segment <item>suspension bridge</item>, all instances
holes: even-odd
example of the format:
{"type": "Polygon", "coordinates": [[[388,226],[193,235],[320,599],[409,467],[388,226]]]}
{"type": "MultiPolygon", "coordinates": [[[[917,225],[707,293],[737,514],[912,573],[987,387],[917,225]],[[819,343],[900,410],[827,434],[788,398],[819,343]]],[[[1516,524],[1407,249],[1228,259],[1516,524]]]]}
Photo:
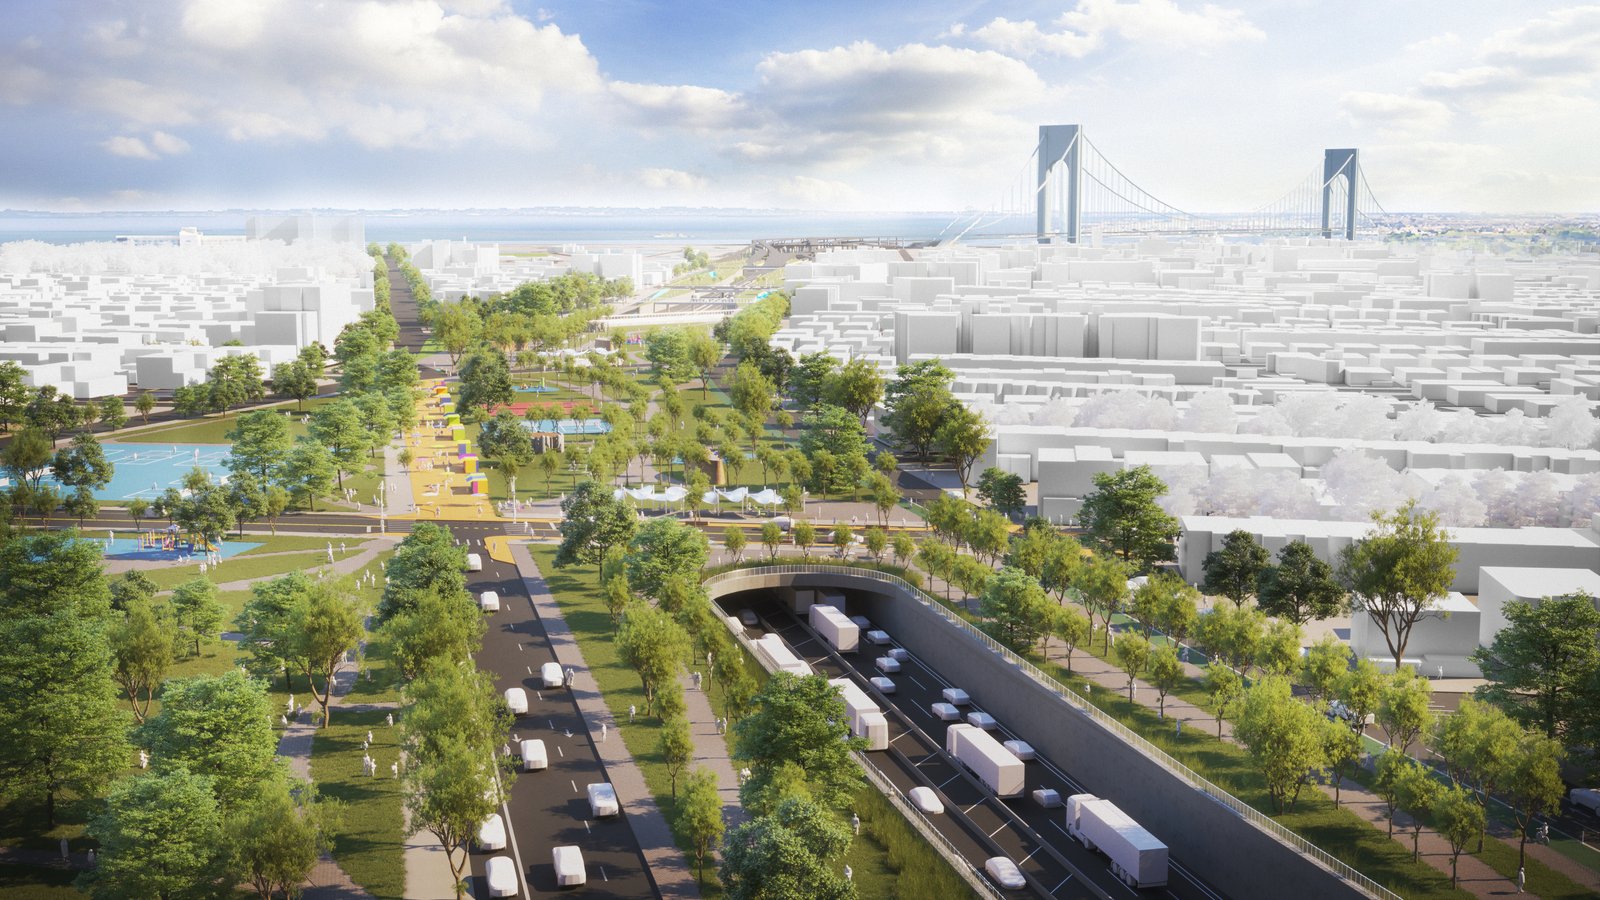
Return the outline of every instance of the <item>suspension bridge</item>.
{"type": "Polygon", "coordinates": [[[1095,145],[1081,125],[1044,125],[1032,153],[990,209],[966,213],[949,224],[939,236],[940,242],[1035,238],[1041,242],[1077,243],[1090,236],[1227,234],[1306,235],[1354,240],[1359,233],[1375,233],[1390,227],[1391,218],[1374,197],[1361,166],[1358,148],[1326,149],[1321,164],[1275,200],[1246,213],[1202,214],[1182,209],[1155,196],[1125,174],[1095,145]]]}

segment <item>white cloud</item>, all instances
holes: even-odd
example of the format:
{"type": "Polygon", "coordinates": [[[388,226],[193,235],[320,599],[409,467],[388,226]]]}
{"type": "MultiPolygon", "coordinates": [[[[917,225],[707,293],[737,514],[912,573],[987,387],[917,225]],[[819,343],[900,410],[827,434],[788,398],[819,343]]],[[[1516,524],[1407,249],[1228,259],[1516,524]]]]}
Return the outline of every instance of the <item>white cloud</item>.
{"type": "Polygon", "coordinates": [[[669,168],[647,168],[638,171],[638,181],[646,187],[653,190],[663,190],[684,191],[705,189],[707,183],[706,179],[688,172],[669,168]]]}
{"type": "Polygon", "coordinates": [[[110,154],[121,157],[146,160],[155,160],[160,157],[142,139],[132,136],[115,136],[102,143],[102,147],[110,154]]]}
{"type": "Polygon", "coordinates": [[[742,111],[743,104],[738,95],[724,90],[688,85],[642,84],[618,81],[610,84],[610,91],[647,124],[696,128],[713,128],[730,126],[742,111]]]}
{"type": "Polygon", "coordinates": [[[1340,95],[1339,104],[1345,117],[1357,126],[1371,125],[1379,128],[1397,131],[1431,131],[1448,124],[1451,116],[1449,108],[1442,102],[1399,94],[1362,91],[1351,91],[1340,95]]]}
{"type": "Polygon", "coordinates": [[[160,131],[154,131],[150,137],[150,146],[154,151],[163,155],[178,155],[188,152],[190,148],[189,143],[180,137],[160,131]]]}
{"type": "Polygon", "coordinates": [[[1267,36],[1240,11],[1208,3],[1188,11],[1172,0],[1080,0],[1075,8],[1056,17],[1054,32],[1031,20],[1014,21],[999,17],[972,32],[973,37],[987,45],[1016,55],[1029,56],[1037,53],[1080,58],[1102,47],[1112,34],[1131,43],[1201,51],[1243,41],[1261,41],[1267,36]]]}
{"type": "Polygon", "coordinates": [[[776,185],[776,194],[783,202],[812,208],[845,209],[859,207],[866,199],[860,190],[842,181],[797,175],[780,179],[776,185]]]}

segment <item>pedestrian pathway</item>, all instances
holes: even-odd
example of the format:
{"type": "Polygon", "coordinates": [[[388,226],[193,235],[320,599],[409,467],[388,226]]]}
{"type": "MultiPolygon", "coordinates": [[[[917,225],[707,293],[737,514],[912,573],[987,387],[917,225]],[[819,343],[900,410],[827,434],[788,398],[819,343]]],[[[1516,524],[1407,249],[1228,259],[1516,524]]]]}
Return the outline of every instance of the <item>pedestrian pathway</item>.
{"type": "MultiPolygon", "coordinates": [[[[699,898],[699,889],[688,862],[675,843],[669,825],[645,783],[644,777],[622,740],[597,740],[595,745],[649,869],[658,896],[672,898],[699,898]]],[[[511,551],[558,662],[576,673],[571,686],[580,712],[593,732],[605,724],[608,732],[616,732],[615,724],[569,626],[525,544],[514,544],[511,551]]]]}
{"type": "MultiPolygon", "coordinates": [[[[679,678],[683,689],[694,747],[692,767],[703,767],[715,775],[723,807],[723,819],[730,829],[744,822],[745,816],[739,797],[739,782],[735,766],[730,757],[731,737],[718,729],[719,716],[712,706],[709,693],[695,688],[692,675],[684,674],[679,678]]],[[[702,685],[709,681],[709,671],[704,671],[702,685]]]]}

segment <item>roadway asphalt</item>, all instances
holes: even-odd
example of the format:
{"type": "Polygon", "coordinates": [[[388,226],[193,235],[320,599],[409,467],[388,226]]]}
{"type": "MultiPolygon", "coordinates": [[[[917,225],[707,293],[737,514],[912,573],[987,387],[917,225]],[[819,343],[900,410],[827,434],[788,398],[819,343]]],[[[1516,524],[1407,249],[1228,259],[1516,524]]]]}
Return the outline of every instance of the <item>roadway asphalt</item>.
{"type": "MultiPolygon", "coordinates": [[[[980,871],[986,858],[1005,854],[1020,865],[1035,895],[1056,898],[1109,897],[1161,897],[1218,900],[1226,896],[1172,859],[1167,887],[1136,892],[1112,875],[1106,858],[1081,846],[1064,832],[1064,808],[1046,810],[1033,803],[1030,793],[1037,788],[1054,788],[1064,798],[1087,790],[1066,772],[1041,755],[1028,764],[1024,795],[1008,800],[999,800],[942,752],[947,723],[936,718],[929,708],[951,684],[926,662],[912,655],[892,677],[898,690],[886,696],[872,687],[868,679],[879,674],[874,661],[889,648],[866,645],[856,654],[837,654],[770,592],[747,592],[722,598],[719,602],[729,615],[745,607],[756,611],[765,630],[776,632],[819,673],[831,678],[850,677],[888,713],[890,749],[866,756],[902,793],[922,784],[936,788],[947,811],[928,818],[972,866],[980,871]]],[[[1002,726],[994,734],[999,741],[1015,738],[1002,726]]],[[[980,707],[962,707],[963,715],[980,707]]]]}
{"type": "Polygon", "coordinates": [[[585,785],[608,780],[572,695],[563,688],[545,690],[539,675],[541,664],[555,660],[553,651],[516,566],[492,559],[482,545],[484,537],[505,532],[499,524],[449,523],[453,534],[483,558],[484,570],[468,573],[468,587],[476,597],[486,589],[499,592],[501,611],[487,614],[489,626],[477,661],[480,668],[492,674],[497,690],[523,686],[529,697],[529,713],[517,717],[512,733],[505,738],[516,755],[522,739],[544,739],[550,767],[543,771],[519,772],[500,815],[508,822],[511,840],[504,851],[471,853],[472,889],[476,897],[488,897],[484,871],[487,860],[496,855],[511,855],[524,879],[525,897],[557,893],[551,853],[555,845],[576,845],[582,850],[588,875],[584,896],[635,898],[652,896],[657,892],[625,816],[596,819],[589,812],[585,785]]]}

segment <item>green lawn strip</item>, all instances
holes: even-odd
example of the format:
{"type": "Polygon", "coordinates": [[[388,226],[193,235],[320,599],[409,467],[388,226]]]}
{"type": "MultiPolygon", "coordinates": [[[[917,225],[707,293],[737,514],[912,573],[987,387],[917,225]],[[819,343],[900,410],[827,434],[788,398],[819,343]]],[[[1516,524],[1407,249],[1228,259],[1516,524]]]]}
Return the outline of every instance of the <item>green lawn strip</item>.
{"type": "MultiPolygon", "coordinates": [[[[116,433],[114,441],[118,443],[159,444],[229,444],[226,434],[234,428],[238,413],[230,412],[222,415],[211,415],[158,426],[132,433],[116,433]]],[[[289,431],[291,438],[307,434],[307,427],[300,419],[322,405],[331,402],[335,398],[316,398],[306,401],[304,412],[297,410],[294,400],[276,404],[264,408],[289,411],[289,431]]]]}
{"type": "Polygon", "coordinates": [[[857,792],[853,807],[862,820],[861,832],[846,855],[845,862],[851,866],[858,896],[873,898],[971,898],[976,896],[964,880],[881,793],[869,783],[857,792]]]}
{"type": "Polygon", "coordinates": [[[73,881],[77,874],[75,870],[22,865],[0,865],[0,895],[10,900],[81,900],[85,895],[73,888],[73,881]]]}
{"type": "MultiPolygon", "coordinates": [[[[218,584],[277,576],[293,571],[303,571],[327,564],[326,550],[251,557],[243,556],[225,561],[219,566],[209,567],[204,576],[199,571],[199,563],[142,570],[157,586],[159,590],[169,590],[184,582],[201,577],[205,577],[218,584]]],[[[334,550],[335,561],[345,559],[360,552],[356,547],[344,551],[334,550]]]]}
{"type": "Polygon", "coordinates": [[[244,538],[230,537],[230,541],[235,540],[262,544],[262,545],[243,552],[230,559],[240,559],[272,553],[300,551],[324,551],[331,542],[336,548],[341,541],[349,542],[350,538],[338,539],[323,536],[301,535],[268,536],[248,535],[244,538]]]}
{"type": "Polygon", "coordinates": [[[381,899],[404,897],[403,822],[401,781],[391,777],[390,766],[399,757],[398,730],[385,724],[386,710],[352,712],[335,710],[330,726],[315,733],[311,759],[311,775],[322,796],[340,801],[344,806],[341,831],[334,843],[333,856],[350,878],[381,899]],[[370,753],[378,765],[378,777],[368,777],[362,773],[362,742],[370,729],[374,738],[370,753]]]}

